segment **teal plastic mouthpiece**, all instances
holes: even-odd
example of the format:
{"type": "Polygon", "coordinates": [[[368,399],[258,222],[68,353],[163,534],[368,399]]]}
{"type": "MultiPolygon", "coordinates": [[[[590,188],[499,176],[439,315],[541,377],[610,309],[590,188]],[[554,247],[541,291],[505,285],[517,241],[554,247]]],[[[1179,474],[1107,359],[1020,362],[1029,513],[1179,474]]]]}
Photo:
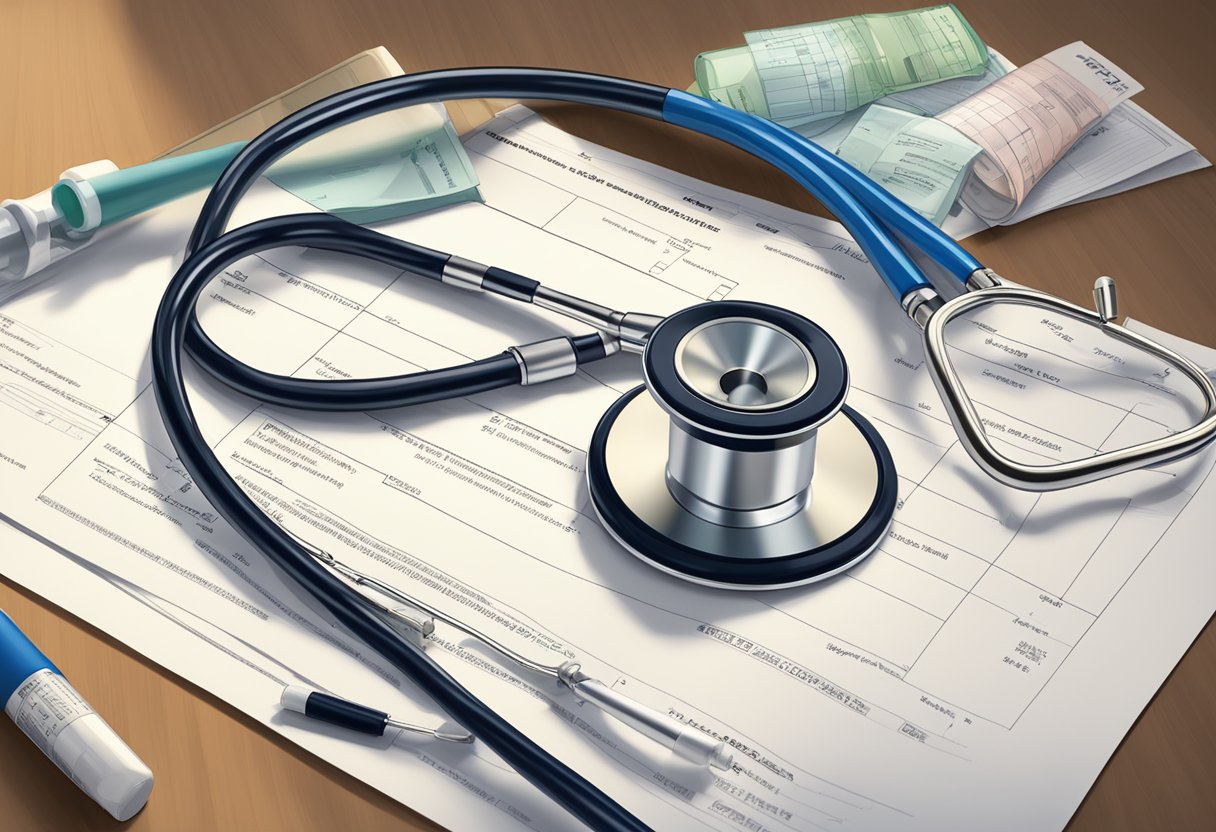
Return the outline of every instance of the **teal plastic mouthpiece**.
{"type": "Polygon", "coordinates": [[[181,156],[165,158],[83,180],[61,180],[52,189],[53,204],[70,230],[79,233],[86,233],[144,212],[177,198],[210,185],[247,142],[240,141],[181,156]]]}

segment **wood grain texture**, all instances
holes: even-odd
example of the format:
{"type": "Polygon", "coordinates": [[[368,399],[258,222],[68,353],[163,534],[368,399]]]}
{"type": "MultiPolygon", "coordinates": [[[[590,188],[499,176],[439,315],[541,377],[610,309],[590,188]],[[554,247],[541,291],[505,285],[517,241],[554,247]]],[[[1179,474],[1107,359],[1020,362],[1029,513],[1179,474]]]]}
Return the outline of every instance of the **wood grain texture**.
{"type": "MultiPolygon", "coordinates": [[[[584,2],[386,2],[374,0],[133,0],[129,2],[0,0],[0,40],[7,68],[0,85],[0,196],[23,196],[44,187],[68,165],[108,156],[121,165],[137,163],[365,48],[385,44],[407,70],[465,65],[511,64],[568,67],[624,75],[683,88],[691,81],[691,60],[698,51],[737,44],[748,29],[923,5],[917,2],[624,0],[584,2]]],[[[0,583],[0,608],[6,609],[154,769],[158,781],[148,808],[127,825],[117,824],[79,793],[4,720],[0,720],[0,829],[201,830],[433,830],[439,828],[316,758],[303,753],[220,701],[148,662],[65,612],[8,583],[0,583]]],[[[1011,277],[1087,305],[1093,276],[1106,273],[1119,278],[1122,309],[1137,318],[1209,344],[1216,342],[1216,174],[1210,169],[1109,199],[1060,211],[974,238],[969,244],[983,261],[1011,277]]],[[[1207,0],[955,0],[985,39],[1019,64],[1081,37],[1122,65],[1147,88],[1136,100],[1212,157],[1216,154],[1216,127],[1209,84],[1216,33],[1216,12],[1207,0]]],[[[1124,741],[1069,826],[1072,831],[1211,828],[1216,817],[1216,705],[1216,633],[1209,625],[1124,741]]],[[[544,114],[566,130],[704,179],[813,211],[818,207],[780,174],[706,139],[685,136],[639,119],[572,107],[543,106],[544,114]]],[[[492,113],[493,105],[471,102],[452,108],[459,127],[468,127],[492,113]]]]}

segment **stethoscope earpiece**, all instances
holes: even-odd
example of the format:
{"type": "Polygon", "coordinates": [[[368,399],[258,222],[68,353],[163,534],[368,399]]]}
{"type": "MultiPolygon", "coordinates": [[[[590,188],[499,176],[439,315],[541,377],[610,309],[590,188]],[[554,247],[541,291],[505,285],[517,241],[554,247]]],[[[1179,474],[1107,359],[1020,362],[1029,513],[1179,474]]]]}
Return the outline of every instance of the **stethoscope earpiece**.
{"type": "Polygon", "coordinates": [[[1004,282],[995,273],[985,269],[968,282],[969,291],[938,307],[923,322],[926,363],[961,445],[984,472],[1002,484],[1023,490],[1041,492],[1074,487],[1137,469],[1164,464],[1198,453],[1216,441],[1216,386],[1199,365],[1161,344],[1116,324],[1117,306],[1114,281],[1108,277],[1099,277],[1094,286],[1095,311],[1044,293],[1004,282]],[[946,331],[951,321],[962,320],[984,307],[1002,304],[1041,309],[1057,318],[1062,317],[1096,328],[1115,341],[1127,345],[1162,362],[1190,381],[1202,400],[1203,414],[1193,426],[1127,447],[1101,451],[1077,459],[1029,464],[1002,452],[987,434],[984,424],[949,353],[946,331]]]}

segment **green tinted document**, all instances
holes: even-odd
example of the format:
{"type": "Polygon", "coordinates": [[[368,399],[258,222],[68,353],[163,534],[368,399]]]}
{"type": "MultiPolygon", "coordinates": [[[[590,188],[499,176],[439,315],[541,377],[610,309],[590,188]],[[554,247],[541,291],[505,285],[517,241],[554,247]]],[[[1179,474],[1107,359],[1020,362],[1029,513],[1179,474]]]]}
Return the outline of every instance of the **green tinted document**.
{"type": "Polygon", "coordinates": [[[292,152],[269,171],[268,177],[276,184],[319,209],[361,224],[388,220],[465,201],[480,200],[478,178],[443,107],[428,105],[383,113],[343,127],[292,152]]]}
{"type": "Polygon", "coordinates": [[[923,216],[940,226],[957,198],[972,162],[981,151],[981,147],[953,128],[931,117],[925,117],[879,105],[871,105],[836,151],[837,155],[855,166],[923,216]]]}
{"type": "Polygon", "coordinates": [[[989,62],[986,48],[962,14],[951,4],[903,12],[863,15],[815,23],[746,33],[747,46],[704,53],[695,60],[696,79],[706,96],[735,108],[764,116],[791,127],[838,116],[890,94],[948,79],[981,75],[989,62]]]}
{"type": "Polygon", "coordinates": [[[768,118],[769,114],[758,72],[749,47],[739,46],[699,54],[694,61],[695,86],[698,94],[738,110],[768,118]]]}

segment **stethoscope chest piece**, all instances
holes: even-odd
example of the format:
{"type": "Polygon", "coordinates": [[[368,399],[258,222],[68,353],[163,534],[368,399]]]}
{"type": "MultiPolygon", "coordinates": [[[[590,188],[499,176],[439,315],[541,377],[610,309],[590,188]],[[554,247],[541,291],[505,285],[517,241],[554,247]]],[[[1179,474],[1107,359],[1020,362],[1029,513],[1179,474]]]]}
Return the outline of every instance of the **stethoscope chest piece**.
{"type": "Polygon", "coordinates": [[[645,383],[622,396],[602,417],[593,435],[587,464],[591,498],[604,527],[631,553],[661,570],[695,583],[741,589],[771,589],[809,583],[831,576],[867,557],[885,536],[895,508],[897,484],[891,454],[872,424],[845,404],[849,376],[841,351],[827,333],[805,318],[778,307],[749,302],[721,301],[693,306],[665,319],[650,336],[643,355],[645,383]]]}

